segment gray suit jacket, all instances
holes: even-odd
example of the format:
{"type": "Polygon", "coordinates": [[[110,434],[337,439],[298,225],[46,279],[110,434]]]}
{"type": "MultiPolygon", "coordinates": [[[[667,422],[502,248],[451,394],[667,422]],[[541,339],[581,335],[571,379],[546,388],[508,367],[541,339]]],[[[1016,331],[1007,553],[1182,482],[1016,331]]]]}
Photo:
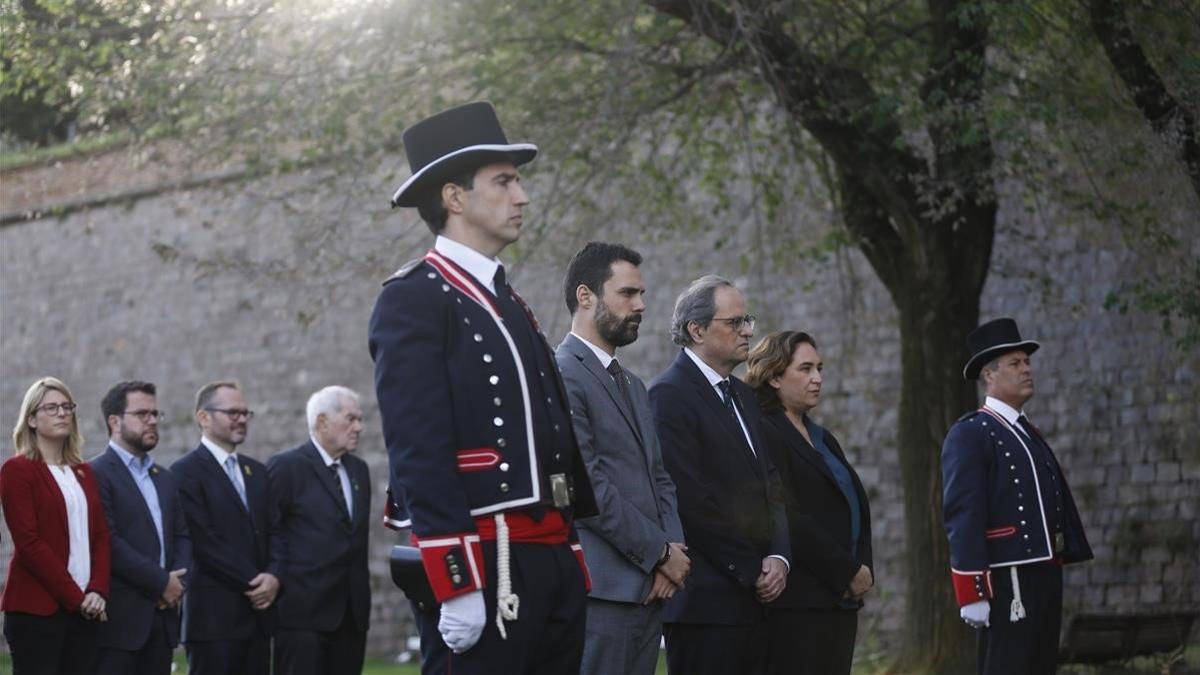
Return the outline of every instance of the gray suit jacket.
{"type": "Polygon", "coordinates": [[[612,601],[641,602],[650,589],[654,567],[667,542],[683,542],[683,533],[677,510],[674,484],[665,469],[643,381],[625,370],[635,410],[628,410],[616,383],[589,347],[570,333],[556,349],[556,359],[566,387],[576,434],[596,498],[600,515],[576,521],[592,581],[591,597],[612,601]]]}

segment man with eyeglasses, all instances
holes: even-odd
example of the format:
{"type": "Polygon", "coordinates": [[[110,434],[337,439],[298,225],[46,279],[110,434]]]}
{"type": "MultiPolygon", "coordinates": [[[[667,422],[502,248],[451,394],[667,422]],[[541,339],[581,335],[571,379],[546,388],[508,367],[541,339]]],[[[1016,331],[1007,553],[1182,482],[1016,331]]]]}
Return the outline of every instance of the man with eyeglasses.
{"type": "Polygon", "coordinates": [[[676,485],[679,513],[692,562],[691,573],[684,586],[666,605],[663,619],[669,672],[722,674],[735,672],[753,675],[765,672],[767,641],[764,606],[782,594],[790,566],[788,530],[775,474],[759,430],[760,418],[754,392],[731,372],[747,359],[756,317],[746,313],[745,297],[732,283],[718,276],[709,275],[696,280],[677,298],[671,326],[672,340],[682,348],[672,365],[651,383],[649,398],[665,464],[676,485]]]}
{"type": "Polygon", "coordinates": [[[233,381],[218,381],[204,385],[196,396],[195,419],[202,431],[201,444],[171,466],[180,483],[184,509],[193,544],[194,567],[190,584],[193,589],[184,605],[183,634],[191,675],[213,675],[235,673],[242,675],[267,675],[270,667],[270,640],[276,625],[275,599],[282,589],[279,580],[283,557],[283,541],[271,521],[268,473],[263,464],[236,451],[245,440],[253,411],[248,410],[239,384],[233,381]]]}
{"type": "Polygon", "coordinates": [[[106,609],[109,620],[98,625],[99,653],[95,672],[101,675],[164,675],[171,670],[172,653],[180,638],[180,605],[185,589],[185,576],[191,566],[192,547],[174,475],[149,457],[158,442],[158,423],[162,416],[156,405],[156,386],[150,382],[126,381],[114,385],[101,400],[101,411],[110,436],[106,450],[92,462],[108,524],[112,552],[110,594],[106,609]]]}

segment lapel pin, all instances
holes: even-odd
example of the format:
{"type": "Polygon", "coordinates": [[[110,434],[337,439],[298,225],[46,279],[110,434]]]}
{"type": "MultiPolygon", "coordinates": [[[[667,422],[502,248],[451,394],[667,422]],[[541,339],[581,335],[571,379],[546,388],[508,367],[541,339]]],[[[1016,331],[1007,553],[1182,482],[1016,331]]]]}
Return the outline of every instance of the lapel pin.
{"type": "Polygon", "coordinates": [[[242,465],[243,471],[246,476],[251,476],[252,474],[251,470],[249,466],[250,465],[242,465]]]}
{"type": "Polygon", "coordinates": [[[152,474],[156,474],[160,471],[156,465],[152,465],[150,469],[150,473],[152,474]]]}

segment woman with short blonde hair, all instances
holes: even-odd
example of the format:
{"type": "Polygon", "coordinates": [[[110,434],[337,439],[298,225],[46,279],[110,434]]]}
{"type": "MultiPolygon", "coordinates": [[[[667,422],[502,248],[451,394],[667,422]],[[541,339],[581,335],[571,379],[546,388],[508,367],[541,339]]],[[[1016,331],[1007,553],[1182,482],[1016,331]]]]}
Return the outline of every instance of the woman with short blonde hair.
{"type": "Polygon", "coordinates": [[[4,614],[4,632],[11,654],[14,675],[91,672],[97,650],[95,621],[106,621],[105,606],[109,590],[110,550],[108,529],[94,474],[81,457],[82,439],[75,414],[76,404],[64,382],[47,376],[34,382],[25,394],[13,432],[15,455],[0,465],[0,503],[14,543],[14,550],[0,607],[4,614]]]}

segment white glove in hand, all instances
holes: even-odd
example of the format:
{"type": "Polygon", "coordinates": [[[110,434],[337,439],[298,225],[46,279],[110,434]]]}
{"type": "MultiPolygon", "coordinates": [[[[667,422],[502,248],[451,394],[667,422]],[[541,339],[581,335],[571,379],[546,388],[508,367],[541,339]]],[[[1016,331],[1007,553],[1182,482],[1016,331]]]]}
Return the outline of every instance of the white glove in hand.
{"type": "Polygon", "coordinates": [[[974,628],[989,627],[990,605],[989,601],[983,600],[966,605],[960,608],[960,616],[967,624],[974,628]]]}
{"type": "Polygon", "coordinates": [[[438,629],[446,644],[456,653],[463,653],[476,644],[480,638],[486,623],[486,614],[483,596],[481,590],[447,599],[442,605],[438,629]]]}

